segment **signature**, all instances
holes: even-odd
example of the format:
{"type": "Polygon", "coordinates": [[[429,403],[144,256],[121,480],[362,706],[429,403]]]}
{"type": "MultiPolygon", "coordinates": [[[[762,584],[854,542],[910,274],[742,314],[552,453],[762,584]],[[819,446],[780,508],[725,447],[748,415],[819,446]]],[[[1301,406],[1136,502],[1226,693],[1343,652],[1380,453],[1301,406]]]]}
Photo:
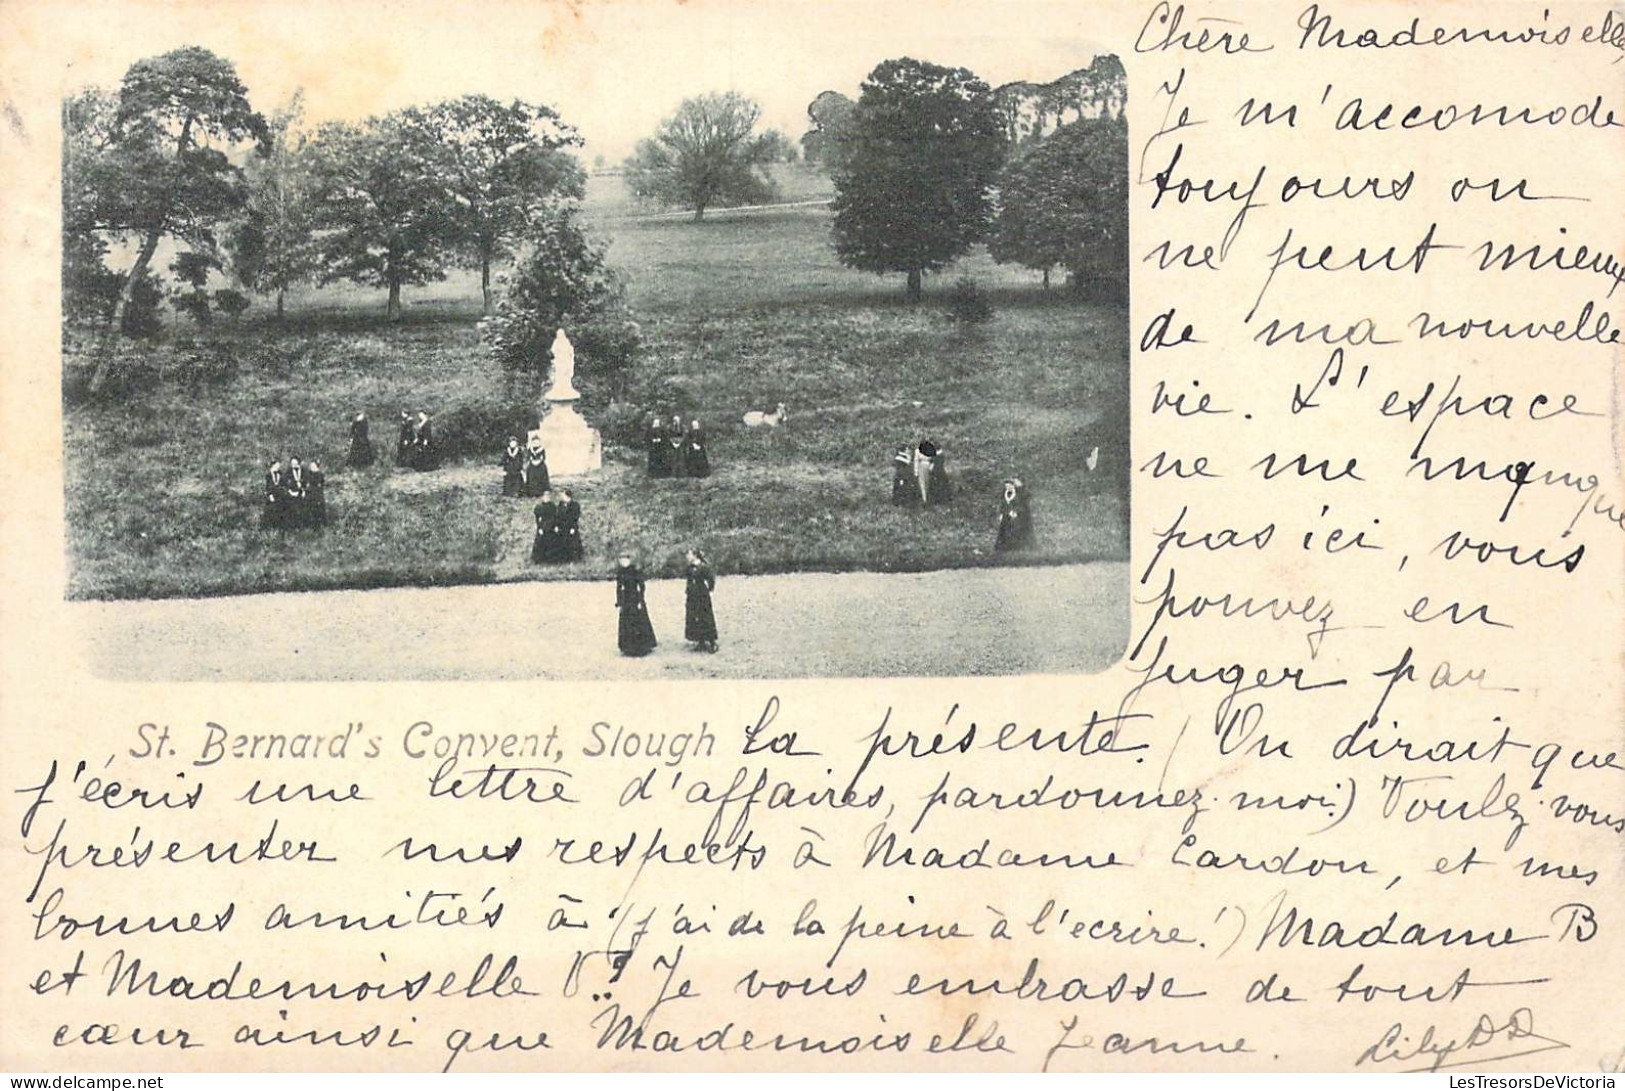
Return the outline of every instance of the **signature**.
{"type": "Polygon", "coordinates": [[[1437,1025],[1428,1025],[1418,1034],[1399,1022],[1389,1026],[1375,1042],[1363,1050],[1355,1065],[1421,1061],[1420,1065],[1402,1071],[1433,1071],[1514,1059],[1552,1050],[1570,1048],[1568,1043],[1538,1034],[1533,1013],[1529,1008],[1518,1008],[1502,1021],[1482,1013],[1465,1033],[1441,1031],[1437,1025]]]}

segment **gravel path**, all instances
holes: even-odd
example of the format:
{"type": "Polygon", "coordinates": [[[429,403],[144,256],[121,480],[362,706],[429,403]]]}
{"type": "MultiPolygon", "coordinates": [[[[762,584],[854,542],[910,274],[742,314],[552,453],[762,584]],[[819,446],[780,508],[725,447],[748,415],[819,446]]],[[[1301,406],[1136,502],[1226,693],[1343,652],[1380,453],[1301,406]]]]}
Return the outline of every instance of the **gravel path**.
{"type": "Polygon", "coordinates": [[[67,607],[96,674],[127,681],[393,680],[767,678],[1093,672],[1118,660],[1128,639],[1129,574],[1126,563],[1096,563],[1042,568],[992,568],[912,574],[800,574],[721,578],[714,598],[722,649],[715,655],[692,653],[682,639],[684,585],[681,580],[651,580],[647,600],[661,647],[642,660],[617,655],[613,582],[529,582],[446,588],[341,591],[131,602],[78,602],[67,607]]]}

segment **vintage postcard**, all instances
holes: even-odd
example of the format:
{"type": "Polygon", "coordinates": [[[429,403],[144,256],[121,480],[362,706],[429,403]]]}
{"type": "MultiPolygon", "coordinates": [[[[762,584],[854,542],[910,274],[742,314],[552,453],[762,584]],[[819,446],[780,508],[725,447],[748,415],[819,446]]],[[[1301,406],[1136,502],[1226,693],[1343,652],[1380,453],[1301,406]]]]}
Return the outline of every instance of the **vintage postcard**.
{"type": "Polygon", "coordinates": [[[550,0],[486,3],[14,2],[0,8],[4,276],[0,680],[3,774],[0,1065],[9,1073],[684,1071],[1417,1072],[1578,1074],[1608,1088],[1625,1062],[1625,677],[1621,312],[1625,312],[1625,15],[1605,4],[1225,2],[550,0]]]}

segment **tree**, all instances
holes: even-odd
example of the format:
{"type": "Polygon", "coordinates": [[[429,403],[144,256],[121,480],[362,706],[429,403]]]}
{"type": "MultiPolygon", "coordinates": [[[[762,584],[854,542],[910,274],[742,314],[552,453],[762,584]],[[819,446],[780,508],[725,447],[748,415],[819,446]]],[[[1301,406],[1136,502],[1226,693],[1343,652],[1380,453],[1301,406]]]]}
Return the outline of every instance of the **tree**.
{"type": "Polygon", "coordinates": [[[110,151],[117,99],[91,86],[64,100],[62,116],[62,309],[65,322],[86,322],[104,328],[110,321],[122,287],[122,277],[108,269],[105,260],[108,250],[103,224],[115,214],[109,206],[122,192],[113,174],[110,151]]]}
{"type": "Polygon", "coordinates": [[[493,300],[491,273],[493,263],[512,256],[512,245],[548,204],[584,196],[585,174],[576,159],[564,150],[583,143],[574,128],[564,123],[552,108],[515,101],[505,105],[486,95],[471,95],[404,112],[404,122],[416,131],[412,137],[435,151],[440,174],[452,197],[450,225],[459,255],[481,271],[483,311],[489,314],[493,300]]]}
{"type": "Polygon", "coordinates": [[[516,369],[537,368],[544,363],[555,332],[569,318],[574,338],[577,325],[592,323],[619,310],[623,297],[622,283],[606,262],[607,247],[584,231],[574,207],[562,206],[532,220],[519,260],[510,274],[507,291],[493,314],[481,321],[481,336],[501,362],[516,369]]]}
{"type": "Polygon", "coordinates": [[[639,142],[635,152],[624,164],[628,186],[634,195],[667,206],[693,210],[696,222],[702,220],[706,208],[721,204],[751,204],[771,199],[777,189],[766,168],[773,160],[777,146],[770,135],[754,133],[761,111],[755,102],[734,92],[712,93],[684,100],[674,115],[662,122],[653,137],[639,142]]]}
{"type": "Polygon", "coordinates": [[[607,247],[583,231],[574,208],[565,207],[534,225],[530,239],[510,275],[508,289],[495,312],[481,321],[481,336],[509,373],[542,372],[551,364],[551,345],[558,329],[566,326],[578,360],[578,379],[585,377],[592,392],[606,395],[612,401],[622,397],[642,346],[641,330],[625,304],[624,286],[618,274],[606,262],[607,247]]]}
{"type": "MultiPolygon", "coordinates": [[[[251,140],[263,145],[268,135],[264,119],[249,106],[245,89],[231,64],[201,47],[186,47],[134,63],[124,76],[104,151],[90,173],[98,193],[94,201],[94,229],[138,240],[137,254],[110,315],[108,330],[116,335],[138,286],[145,281],[160,240],[170,235],[200,250],[215,248],[214,227],[242,208],[247,195],[242,172],[217,145],[234,146],[251,140]]],[[[111,338],[102,350],[90,383],[92,393],[102,389],[112,358],[111,338]]]]}
{"type": "Polygon", "coordinates": [[[833,173],[840,167],[842,140],[855,105],[847,96],[831,89],[819,94],[808,106],[807,110],[812,128],[800,140],[805,161],[810,165],[819,164],[829,173],[833,173]]]}
{"type": "Polygon", "coordinates": [[[286,290],[311,278],[316,268],[314,187],[309,165],[309,139],[298,130],[303,116],[303,91],[299,91],[268,122],[267,152],[250,163],[247,172],[249,188],[245,217],[235,226],[228,240],[234,273],[243,285],[255,291],[275,293],[276,318],[283,318],[286,290]]]}
{"type": "Polygon", "coordinates": [[[1066,267],[1079,290],[1108,288],[1117,293],[1126,289],[1128,276],[1128,153],[1126,124],[1121,114],[1079,121],[1059,127],[1023,155],[1009,163],[1000,178],[997,219],[988,241],[994,260],[1043,270],[1046,288],[1052,266],[1066,267]]]}
{"type": "Polygon", "coordinates": [[[760,154],[764,163],[794,163],[799,150],[779,129],[767,129],[759,138],[760,154]]]}
{"type": "Polygon", "coordinates": [[[386,314],[392,320],[401,316],[401,288],[443,279],[457,242],[455,200],[439,175],[439,153],[422,139],[422,130],[398,113],[358,123],[329,123],[320,128],[311,146],[310,168],[315,197],[314,216],[317,229],[317,258],[320,283],[344,279],[387,288],[386,314]]]}
{"type": "Polygon", "coordinates": [[[848,266],[875,273],[906,272],[909,299],[918,300],[924,272],[944,268],[984,235],[990,220],[990,193],[1004,155],[1003,133],[988,85],[963,68],[947,68],[907,58],[884,61],[866,79],[842,140],[841,163],[833,174],[836,190],[833,231],[837,255],[848,266]]]}
{"type": "Polygon", "coordinates": [[[207,325],[211,319],[211,298],[205,287],[211,273],[220,267],[215,256],[206,252],[188,251],[177,254],[170,267],[176,278],[184,287],[173,296],[176,310],[187,315],[200,325],[207,325]]]}
{"type": "Polygon", "coordinates": [[[1119,58],[1114,54],[1102,54],[1096,56],[1088,67],[1080,71],[1080,99],[1085,105],[1094,109],[1098,118],[1124,120],[1127,97],[1126,73],[1119,58]]]}

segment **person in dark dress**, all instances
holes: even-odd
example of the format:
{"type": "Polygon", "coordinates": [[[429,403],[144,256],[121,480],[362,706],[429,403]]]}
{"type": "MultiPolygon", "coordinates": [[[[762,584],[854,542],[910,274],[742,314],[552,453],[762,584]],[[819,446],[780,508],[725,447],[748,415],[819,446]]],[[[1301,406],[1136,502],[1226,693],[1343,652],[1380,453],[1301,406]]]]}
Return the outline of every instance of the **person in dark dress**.
{"type": "Polygon", "coordinates": [[[688,430],[685,451],[685,468],[689,477],[704,478],[709,476],[711,471],[709,458],[702,426],[698,420],[691,420],[688,430]]]}
{"type": "Polygon", "coordinates": [[[262,527],[269,529],[284,529],[290,525],[289,512],[289,501],[285,474],[281,461],[273,459],[269,464],[265,479],[263,490],[262,527]]]}
{"type": "Polygon", "coordinates": [[[546,491],[533,510],[535,521],[535,535],[530,558],[533,564],[550,564],[559,560],[558,529],[558,512],[552,491],[546,491]]]}
{"type": "Polygon", "coordinates": [[[433,435],[431,417],[424,411],[419,411],[413,426],[412,449],[408,463],[415,469],[421,471],[432,471],[439,468],[439,454],[433,435]]]}
{"type": "Polygon", "coordinates": [[[582,560],[584,556],[584,546],[580,533],[581,507],[567,488],[559,491],[556,512],[556,525],[559,543],[560,560],[564,562],[573,562],[582,560]]]}
{"type": "Polygon", "coordinates": [[[510,435],[501,458],[501,467],[503,472],[502,495],[506,497],[517,497],[523,495],[525,462],[527,457],[526,453],[520,446],[518,436],[510,435]]]}
{"type": "Polygon", "coordinates": [[[665,440],[662,425],[658,417],[652,417],[646,439],[648,451],[648,473],[651,478],[667,478],[671,476],[669,448],[665,440]]]}
{"type": "Polygon", "coordinates": [[[718,649],[718,635],[711,596],[717,582],[714,571],[698,548],[692,548],[687,553],[685,629],[685,638],[693,645],[694,650],[715,653],[718,649]]]}
{"type": "Polygon", "coordinates": [[[298,528],[309,525],[308,512],[308,478],[298,457],[290,457],[285,483],[287,499],[287,526],[298,528]]]}
{"type": "Polygon", "coordinates": [[[374,448],[369,436],[369,426],[365,412],[357,412],[350,425],[350,445],[346,464],[352,468],[362,468],[372,465],[376,456],[374,448]]]}
{"type": "Polygon", "coordinates": [[[325,527],[328,518],[325,496],[325,475],[316,459],[312,459],[305,473],[306,481],[305,524],[315,528],[325,527]]]}
{"type": "Polygon", "coordinates": [[[618,644],[621,654],[625,656],[637,657],[649,654],[658,644],[647,610],[645,599],[645,582],[638,568],[627,554],[621,554],[618,563],[616,577],[616,605],[619,613],[618,644]]]}
{"type": "Polygon", "coordinates": [[[414,444],[415,430],[412,417],[408,410],[402,408],[400,412],[397,445],[395,457],[395,465],[403,467],[408,466],[411,460],[414,444]]]}
{"type": "Polygon", "coordinates": [[[912,507],[918,506],[921,498],[914,468],[914,457],[907,444],[899,445],[892,459],[893,475],[891,494],[891,502],[893,506],[912,507]]]}
{"type": "Polygon", "coordinates": [[[550,478],[545,449],[538,446],[526,450],[522,470],[521,496],[529,497],[539,497],[550,491],[550,478]]]}
{"type": "Polygon", "coordinates": [[[946,451],[939,445],[931,459],[929,474],[928,503],[934,506],[951,502],[953,494],[952,483],[946,469],[946,451]]]}
{"type": "Polygon", "coordinates": [[[686,464],[687,435],[681,414],[674,414],[666,430],[666,441],[668,449],[669,477],[682,478],[688,476],[686,464]]]}
{"type": "Polygon", "coordinates": [[[995,550],[1001,552],[1025,549],[1031,545],[1033,536],[1030,508],[1025,487],[1019,478],[1011,478],[1004,482],[1000,498],[999,518],[995,550]]]}

